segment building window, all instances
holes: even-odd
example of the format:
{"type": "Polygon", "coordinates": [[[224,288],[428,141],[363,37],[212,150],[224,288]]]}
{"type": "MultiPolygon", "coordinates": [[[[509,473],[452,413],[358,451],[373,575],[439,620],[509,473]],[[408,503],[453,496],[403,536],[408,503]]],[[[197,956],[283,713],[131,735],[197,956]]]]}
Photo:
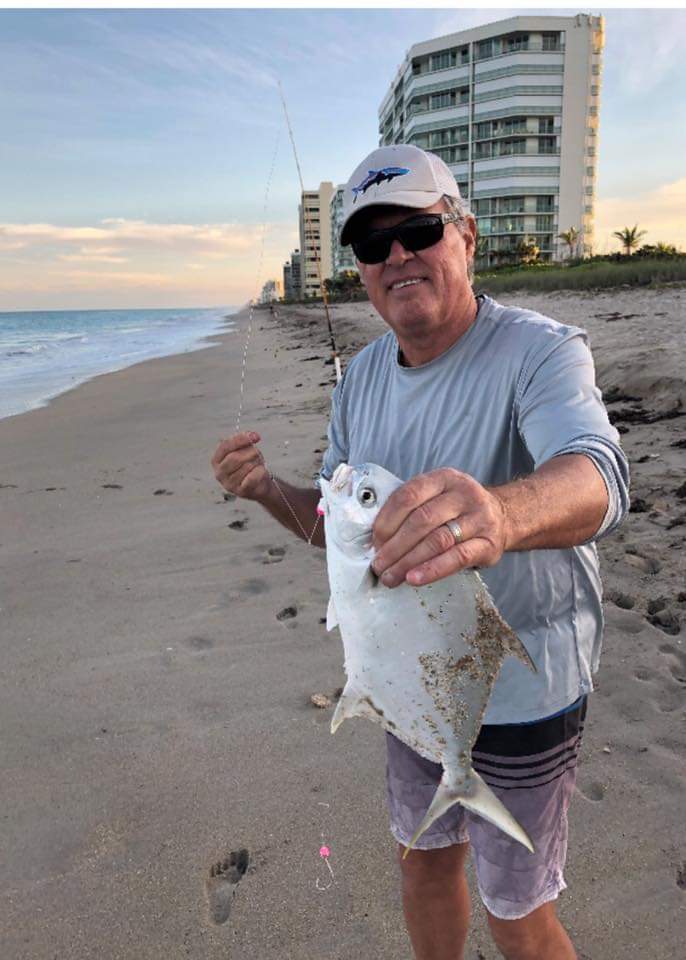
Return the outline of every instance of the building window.
{"type": "Polygon", "coordinates": [[[556,144],[556,137],[539,137],[539,153],[544,154],[555,154],[557,149],[556,144]]]}
{"type": "Polygon", "coordinates": [[[430,60],[430,70],[435,71],[449,68],[456,65],[457,61],[457,52],[454,48],[453,50],[447,50],[431,55],[430,60]]]}
{"type": "Polygon", "coordinates": [[[586,176],[592,179],[595,175],[595,168],[592,166],[587,166],[586,169],[586,176]]]}
{"type": "Polygon", "coordinates": [[[547,212],[554,212],[554,196],[546,195],[541,195],[536,198],[536,213],[547,212]]]}
{"type": "Polygon", "coordinates": [[[492,57],[493,43],[491,39],[480,41],[477,47],[477,59],[481,60],[492,57]]]}
{"type": "Polygon", "coordinates": [[[542,38],[542,47],[543,51],[558,51],[561,49],[560,38],[560,33],[543,33],[542,38]]]}
{"type": "Polygon", "coordinates": [[[552,134],[554,131],[554,122],[552,117],[547,117],[543,118],[538,118],[538,130],[539,134],[552,134]]]}
{"type": "Polygon", "coordinates": [[[503,52],[509,53],[521,50],[528,50],[529,46],[529,39],[528,34],[514,34],[504,38],[504,47],[503,52]]]}

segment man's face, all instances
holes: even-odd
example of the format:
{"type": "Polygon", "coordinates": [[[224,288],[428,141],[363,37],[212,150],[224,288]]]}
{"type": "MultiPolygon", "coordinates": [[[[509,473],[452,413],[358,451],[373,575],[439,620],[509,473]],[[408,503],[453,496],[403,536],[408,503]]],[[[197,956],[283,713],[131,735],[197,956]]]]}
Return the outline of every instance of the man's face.
{"type": "MultiPolygon", "coordinates": [[[[428,335],[448,330],[461,322],[465,310],[472,301],[472,290],[468,270],[474,254],[476,227],[472,218],[459,226],[465,230],[464,236],[456,223],[446,224],[442,240],[430,247],[415,252],[407,251],[396,238],[386,260],[377,264],[358,263],[359,272],[372,303],[401,341],[418,337],[424,340],[428,335]]],[[[423,214],[447,212],[443,200],[421,211],[415,208],[383,206],[370,209],[364,227],[365,232],[392,227],[411,217],[423,214]]]]}

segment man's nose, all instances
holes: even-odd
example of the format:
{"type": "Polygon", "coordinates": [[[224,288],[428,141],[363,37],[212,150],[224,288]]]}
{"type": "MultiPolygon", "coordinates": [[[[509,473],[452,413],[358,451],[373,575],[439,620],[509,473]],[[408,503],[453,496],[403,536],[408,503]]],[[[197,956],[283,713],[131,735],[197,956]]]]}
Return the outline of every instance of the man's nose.
{"type": "Polygon", "coordinates": [[[394,238],[391,245],[391,248],[385,262],[388,265],[401,265],[408,260],[413,258],[414,254],[410,251],[406,250],[397,238],[394,238]]]}

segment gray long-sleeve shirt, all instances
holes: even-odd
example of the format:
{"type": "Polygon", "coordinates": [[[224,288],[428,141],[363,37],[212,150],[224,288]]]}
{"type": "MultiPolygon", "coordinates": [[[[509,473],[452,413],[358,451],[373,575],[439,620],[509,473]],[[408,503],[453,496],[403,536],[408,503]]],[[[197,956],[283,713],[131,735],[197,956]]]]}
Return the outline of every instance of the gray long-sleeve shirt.
{"type": "MultiPolygon", "coordinates": [[[[585,332],[528,310],[503,306],[488,297],[481,297],[476,321],[450,349],[429,363],[411,368],[398,364],[398,343],[392,331],[371,343],[352,360],[334,393],[327,448],[321,473],[329,479],[338,463],[378,463],[404,480],[439,467],[453,467],[470,475],[484,485],[500,485],[527,475],[554,456],[573,453],[589,456],[604,478],[610,503],[596,538],[617,527],[628,509],[628,464],[603,405],[585,332]]],[[[592,542],[571,548],[507,552],[496,566],[480,571],[499,609],[526,646],[539,671],[536,675],[514,658],[505,659],[484,719],[486,723],[520,723],[551,715],[590,691],[601,648],[603,621],[597,552],[592,542]]]]}

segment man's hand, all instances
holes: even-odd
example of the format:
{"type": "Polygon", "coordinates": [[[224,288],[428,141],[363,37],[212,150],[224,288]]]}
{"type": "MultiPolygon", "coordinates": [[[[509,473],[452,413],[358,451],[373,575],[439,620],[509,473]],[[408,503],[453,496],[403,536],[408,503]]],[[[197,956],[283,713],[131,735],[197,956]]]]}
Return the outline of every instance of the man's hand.
{"type": "Polygon", "coordinates": [[[379,513],[373,528],[373,542],[376,552],[373,567],[386,586],[394,587],[405,581],[417,585],[434,582],[467,567],[488,567],[496,564],[504,552],[506,540],[506,517],[503,502],[470,476],[451,468],[441,468],[413,478],[392,494],[379,513]],[[445,525],[447,520],[458,520],[463,539],[458,545],[451,530],[445,525]]]}
{"type": "Polygon", "coordinates": [[[265,465],[263,456],[255,445],[261,439],[258,433],[252,431],[236,434],[219,443],[212,458],[211,462],[216,479],[226,490],[242,498],[258,501],[265,499],[272,487],[271,476],[265,465]]]}

